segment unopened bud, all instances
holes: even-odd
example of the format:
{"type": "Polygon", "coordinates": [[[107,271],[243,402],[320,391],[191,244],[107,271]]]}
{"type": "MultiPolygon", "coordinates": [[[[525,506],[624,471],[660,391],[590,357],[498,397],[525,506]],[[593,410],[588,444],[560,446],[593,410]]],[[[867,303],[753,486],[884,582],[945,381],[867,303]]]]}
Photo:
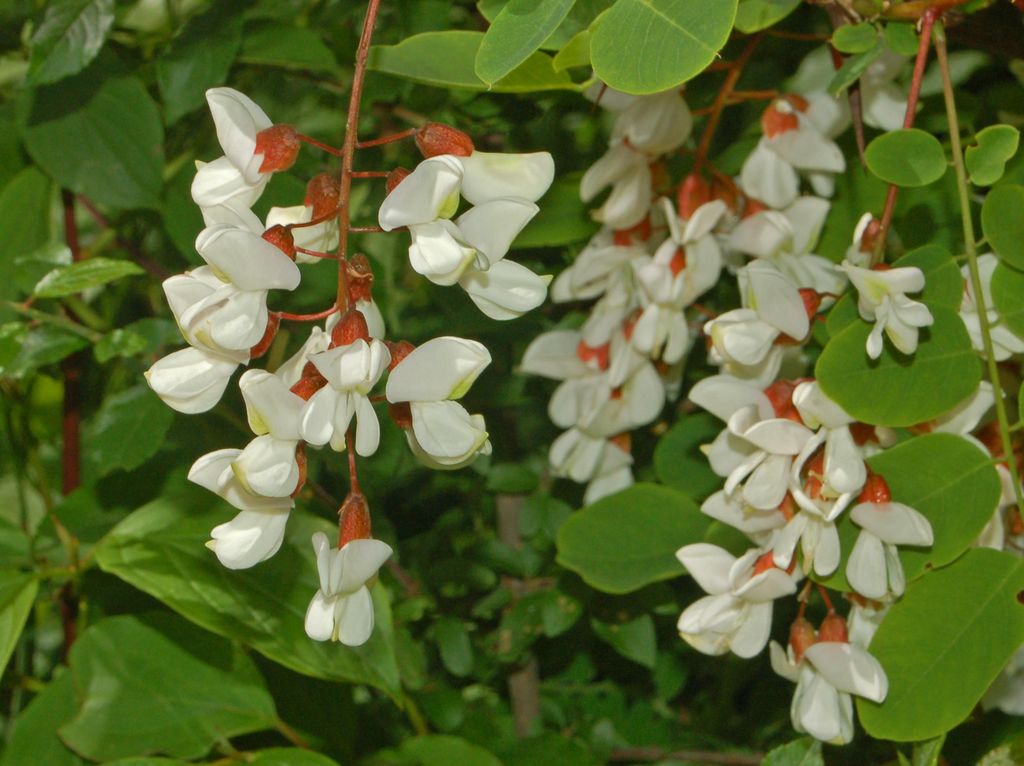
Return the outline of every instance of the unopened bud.
{"type": "Polygon", "coordinates": [[[711,185],[697,173],[691,173],[683,180],[678,189],[677,194],[678,212],[681,219],[689,220],[697,209],[713,199],[711,185]]]}
{"type": "Polygon", "coordinates": [[[887,483],[883,476],[871,472],[866,481],[858,498],[858,502],[865,503],[883,504],[891,502],[891,494],[887,483]]]}
{"type": "Polygon", "coordinates": [[[415,346],[409,341],[404,340],[396,342],[385,341],[385,344],[389,351],[390,355],[390,362],[387,370],[391,371],[399,364],[411,353],[415,350],[415,346]]]}
{"type": "Polygon", "coordinates": [[[755,563],[753,571],[753,575],[758,575],[771,569],[776,568],[773,553],[769,551],[759,556],[755,563]]]}
{"type": "Polygon", "coordinates": [[[308,401],[310,397],[328,383],[312,362],[307,362],[302,371],[300,380],[293,385],[290,390],[295,394],[304,400],[308,401]]]}
{"type": "Polygon", "coordinates": [[[814,644],[818,639],[812,624],[803,617],[799,617],[791,624],[789,635],[789,644],[793,650],[794,660],[798,665],[802,660],[803,656],[807,648],[814,644]]]}
{"type": "Polygon", "coordinates": [[[412,419],[410,402],[401,402],[399,403],[388,403],[388,412],[393,422],[401,429],[406,430],[412,427],[412,419]]]}
{"type": "Polygon", "coordinates": [[[600,370],[604,370],[608,368],[610,359],[610,342],[596,347],[588,346],[582,339],[577,345],[576,354],[578,358],[586,364],[591,364],[600,370]]]}
{"type": "Polygon", "coordinates": [[[818,636],[818,640],[824,642],[833,642],[848,643],[848,633],[846,621],[843,617],[834,612],[830,612],[824,619],[819,627],[818,636]]]}
{"type": "Polygon", "coordinates": [[[347,263],[348,275],[348,294],[350,302],[368,301],[372,299],[372,286],[374,279],[372,268],[368,259],[364,254],[358,253],[347,263]]]}
{"type": "Polygon", "coordinates": [[[261,173],[285,171],[293,165],[297,157],[301,144],[297,133],[293,127],[286,125],[274,125],[259,132],[256,137],[254,154],[263,154],[263,159],[260,169],[261,173]]]}
{"type": "Polygon", "coordinates": [[[274,340],[280,325],[280,316],[272,311],[268,316],[268,322],[263,336],[259,342],[250,349],[250,358],[255,359],[260,357],[268,351],[274,340]]]}
{"type": "Polygon", "coordinates": [[[870,253],[874,251],[878,243],[878,239],[881,233],[881,223],[879,219],[872,218],[868,223],[861,235],[859,249],[863,253],[870,253]]]}
{"type": "Polygon", "coordinates": [[[368,342],[370,338],[367,323],[362,313],[357,310],[350,308],[343,316],[332,332],[332,347],[347,346],[360,339],[368,342]]]}
{"type": "Polygon", "coordinates": [[[425,158],[441,155],[470,156],[475,149],[472,139],[465,133],[453,127],[440,123],[430,122],[418,129],[415,134],[415,143],[425,158]]]}
{"type": "Polygon", "coordinates": [[[307,185],[304,204],[312,209],[312,219],[319,219],[329,215],[339,208],[340,192],[337,179],[334,175],[327,173],[321,173],[311,178],[307,185]]]}
{"type": "Polygon", "coordinates": [[[763,392],[770,402],[777,417],[782,418],[795,419],[799,420],[799,415],[796,411],[792,401],[793,394],[797,383],[787,380],[779,380],[766,387],[763,392]]]}
{"type": "Polygon", "coordinates": [[[764,136],[770,139],[789,131],[797,129],[799,125],[799,120],[787,101],[779,100],[768,107],[761,116],[761,125],[764,136]]]}
{"type": "Polygon", "coordinates": [[[282,225],[278,224],[268,229],[263,233],[262,238],[279,249],[292,260],[295,260],[296,252],[293,235],[289,229],[282,225]]]}
{"type": "Polygon", "coordinates": [[[687,264],[685,247],[678,246],[669,263],[669,268],[674,278],[685,269],[687,264]]]}
{"type": "Polygon", "coordinates": [[[363,495],[358,493],[350,493],[345,499],[339,510],[340,523],[339,548],[353,540],[372,538],[372,529],[368,506],[363,495]]]}
{"type": "Polygon", "coordinates": [[[411,171],[402,167],[398,167],[389,172],[385,180],[386,193],[390,194],[404,179],[410,175],[411,171]]]}
{"type": "Polygon", "coordinates": [[[615,230],[613,234],[613,243],[617,246],[628,246],[638,240],[645,243],[651,236],[651,225],[649,217],[645,217],[641,222],[630,228],[615,230]]]}
{"type": "Polygon", "coordinates": [[[809,319],[813,319],[817,313],[822,303],[822,298],[816,291],[810,288],[800,288],[799,292],[804,304],[805,311],[809,319]]]}

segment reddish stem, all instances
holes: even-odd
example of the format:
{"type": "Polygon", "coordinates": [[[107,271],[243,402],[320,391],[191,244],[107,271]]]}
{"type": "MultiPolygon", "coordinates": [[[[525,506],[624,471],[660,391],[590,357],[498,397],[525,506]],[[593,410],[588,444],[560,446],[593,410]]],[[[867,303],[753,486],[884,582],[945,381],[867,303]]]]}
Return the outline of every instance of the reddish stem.
{"type": "Polygon", "coordinates": [[[281,320],[296,321],[302,322],[317,321],[331,316],[339,310],[337,306],[333,306],[330,308],[317,313],[307,314],[295,314],[284,312],[276,312],[276,316],[281,320]]]}
{"type": "Polygon", "coordinates": [[[418,131],[418,128],[409,128],[401,132],[369,140],[356,143],[356,148],[363,149],[403,140],[412,136],[418,131]]]}
{"type": "Polygon", "coordinates": [[[316,218],[311,219],[310,221],[299,223],[286,224],[284,228],[289,230],[297,228],[303,228],[318,225],[326,222],[336,217],[339,213],[340,208],[316,218]]]}
{"type": "Polygon", "coordinates": [[[329,253],[307,249],[299,246],[295,246],[295,251],[316,258],[337,260],[338,256],[334,253],[329,253]]]}
{"type": "Polygon", "coordinates": [[[353,233],[382,233],[385,231],[379,226],[366,226],[358,227],[350,226],[349,231],[353,233]]]}
{"type": "Polygon", "coordinates": [[[346,447],[348,455],[348,460],[350,479],[350,492],[353,494],[362,494],[358,479],[355,458],[354,438],[352,428],[346,432],[346,447]]]}
{"type": "Polygon", "coordinates": [[[817,588],[822,599],[829,613],[834,613],[835,610],[833,604],[824,587],[818,584],[817,588]]]}
{"type": "Polygon", "coordinates": [[[354,178],[385,178],[390,174],[389,171],[353,171],[352,176],[354,178]]]}
{"type": "Polygon", "coordinates": [[[303,134],[296,134],[299,140],[335,156],[341,156],[341,151],[334,147],[319,141],[303,134]]]}

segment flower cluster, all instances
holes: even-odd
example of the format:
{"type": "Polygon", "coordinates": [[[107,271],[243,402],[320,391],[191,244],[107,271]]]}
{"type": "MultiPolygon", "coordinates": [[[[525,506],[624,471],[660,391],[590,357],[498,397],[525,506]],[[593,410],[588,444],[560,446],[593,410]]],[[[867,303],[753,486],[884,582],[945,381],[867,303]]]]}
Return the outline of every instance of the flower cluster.
{"type": "MultiPolygon", "coordinates": [[[[371,637],[374,615],[369,585],[393,550],[372,536],[369,508],[355,475],[355,456],[371,457],[379,447],[381,427],[375,405],[386,405],[390,419],[405,432],[411,451],[424,465],[439,469],[461,468],[491,449],[483,416],[469,413],[459,402],[492,359],[478,341],[448,336],[419,344],[390,340],[372,295],[373,271],[367,258],[332,254],[349,224],[340,181],[325,172],[310,180],[303,206],[271,209],[264,223],[251,210],[273,173],[291,168],[303,142],[315,143],[287,125],[275,125],[251,99],[229,88],[214,88],[206,94],[224,156],[198,166],[191,193],[207,224],[196,240],[196,251],[206,264],[164,282],[164,291],[188,347],[157,361],[145,375],[151,387],[170,406],[183,413],[206,412],[218,403],[236,369],[267,352],[282,321],[326,321],[324,328],[314,327],[300,349],[275,371],[248,369],[238,380],[253,438],[243,449],[221,449],[198,458],[188,478],[217,494],[238,511],[233,519],[214,528],[208,546],[228,569],[248,568],[274,555],[283,543],[287,519],[306,480],[307,449],[328,446],[336,452],[349,451],[351,490],[339,510],[338,546],[319,531],[313,538],[320,584],[306,614],[305,630],[311,638],[360,645],[371,637]],[[301,278],[299,265],[338,260],[340,287],[336,305],[316,315],[294,315],[268,309],[270,290],[295,290],[301,278]]],[[[414,133],[425,160],[411,172],[399,168],[387,174],[387,195],[379,212],[380,230],[407,229],[411,235],[410,262],[414,270],[440,285],[460,284],[483,313],[495,319],[513,319],[544,301],[548,280],[505,258],[513,239],[537,212],[536,203],[553,180],[553,164],[549,154],[506,155],[477,152],[468,136],[448,126],[430,124],[414,133]],[[462,198],[473,206],[456,217],[462,198]]]]}

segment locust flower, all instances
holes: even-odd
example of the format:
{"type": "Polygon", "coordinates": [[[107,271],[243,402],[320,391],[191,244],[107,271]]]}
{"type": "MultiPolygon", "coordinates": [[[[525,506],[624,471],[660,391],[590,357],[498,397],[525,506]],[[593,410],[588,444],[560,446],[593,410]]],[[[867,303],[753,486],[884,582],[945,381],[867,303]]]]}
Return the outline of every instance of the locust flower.
{"type": "Polygon", "coordinates": [[[925,285],[924,273],[917,267],[904,267],[881,270],[861,268],[845,261],[838,267],[849,276],[851,282],[858,292],[858,310],[862,319],[874,322],[874,326],[868,338],[866,347],[869,358],[876,359],[881,355],[883,330],[898,351],[905,354],[913,354],[917,348],[919,328],[931,325],[933,321],[931,313],[924,304],[909,299],[905,293],[921,292],[925,285]]]}

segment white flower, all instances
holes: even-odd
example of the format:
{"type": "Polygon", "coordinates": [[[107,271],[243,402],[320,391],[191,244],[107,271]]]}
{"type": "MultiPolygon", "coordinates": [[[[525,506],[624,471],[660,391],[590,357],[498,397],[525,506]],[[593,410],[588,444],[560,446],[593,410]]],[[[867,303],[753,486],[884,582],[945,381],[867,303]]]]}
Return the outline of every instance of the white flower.
{"type": "Polygon", "coordinates": [[[305,406],[300,432],[304,441],[314,445],[330,444],[335,451],[345,450],[345,437],[352,418],[356,418],[355,450],[358,454],[365,457],[374,454],[379,443],[379,422],[368,395],[390,362],[390,353],[381,341],[357,339],[353,343],[311,355],[310,360],[329,383],[311,396],[305,406]]]}
{"type": "Polygon", "coordinates": [[[677,626],[682,638],[699,651],[711,655],[719,655],[730,651],[743,658],[753,657],[763,649],[769,638],[772,616],[772,600],[795,593],[796,581],[793,576],[772,564],[770,553],[766,560],[762,551],[753,549],[737,559],[723,549],[709,544],[699,543],[685,546],[677,552],[677,558],[705,591],[710,594],[691,605],[681,614],[677,626]]]}
{"type": "Polygon", "coordinates": [[[373,602],[367,584],[392,553],[391,547],[379,540],[369,539],[351,540],[339,549],[332,549],[325,533],[318,532],[313,535],[312,541],[317,560],[320,587],[310,603],[305,616],[305,631],[311,639],[319,641],[334,640],[349,646],[363,645],[372,633],[374,622],[373,602]]]}
{"type": "Polygon", "coordinates": [[[758,509],[743,501],[742,494],[730,494],[722,489],[708,497],[701,506],[701,511],[712,518],[733,527],[747,535],[758,545],[763,545],[769,542],[772,532],[786,524],[786,516],[777,508],[766,510],[758,509]]]}
{"type": "Polygon", "coordinates": [[[226,157],[221,157],[208,163],[196,161],[197,172],[191,187],[191,194],[194,202],[203,209],[219,206],[248,210],[261,195],[271,175],[265,173],[254,183],[249,183],[235,165],[226,157]]]}
{"type": "Polygon", "coordinates": [[[223,394],[230,378],[240,363],[248,361],[248,352],[243,353],[240,358],[214,353],[204,349],[190,347],[170,354],[157,361],[144,373],[147,383],[167,405],[179,412],[190,414],[205,412],[215,406],[223,394]]]}
{"type": "Polygon", "coordinates": [[[985,694],[981,702],[983,709],[988,710],[996,708],[1009,715],[1024,716],[1024,646],[1015,653],[1015,654],[985,694]]]}
{"type": "Polygon", "coordinates": [[[262,291],[272,289],[293,290],[299,285],[300,273],[295,263],[279,249],[252,231],[228,224],[216,224],[201,231],[196,240],[196,250],[212,268],[217,276],[244,291],[262,291]]]}
{"type": "MultiPolygon", "coordinates": [[[[980,274],[982,290],[994,353],[996,361],[1004,361],[1014,354],[1024,353],[1024,340],[1002,324],[995,308],[991,291],[991,283],[994,272],[999,262],[994,254],[984,254],[978,258],[978,267],[980,274]]],[[[965,282],[965,291],[960,310],[960,315],[966,327],[974,348],[984,355],[984,347],[977,304],[977,299],[969,271],[969,266],[965,265],[960,269],[965,282]]]]}
{"type": "Polygon", "coordinates": [[[794,661],[792,647],[786,653],[776,641],[771,643],[770,652],[772,667],[780,675],[797,683],[791,709],[792,722],[797,732],[806,733],[819,740],[835,744],[845,744],[853,739],[853,708],[851,694],[879,703],[884,700],[888,691],[888,681],[884,670],[875,658],[858,646],[840,641],[819,641],[806,648],[799,664],[794,661]]]}
{"type": "Polygon", "coordinates": [[[653,197],[650,161],[644,154],[623,143],[613,146],[596,162],[586,172],[581,180],[580,195],[583,202],[589,202],[609,186],[613,187],[603,206],[590,212],[593,218],[614,229],[627,229],[640,223],[648,214],[653,197]]]}
{"type": "Polygon", "coordinates": [[[927,518],[912,508],[897,502],[878,503],[864,502],[851,508],[851,519],[862,528],[848,560],[846,575],[851,587],[866,598],[881,600],[889,593],[898,598],[904,592],[905,582],[902,565],[898,556],[897,545],[930,546],[933,542],[932,528],[927,518]]]}
{"type": "Polygon", "coordinates": [[[269,317],[266,301],[267,290],[241,290],[232,283],[221,280],[210,266],[203,266],[181,275],[176,275],[164,281],[163,287],[168,304],[186,341],[194,347],[247,361],[248,351],[261,340],[265,332],[269,317]]]}
{"type": "MultiPolygon", "coordinates": [[[[338,223],[336,217],[312,226],[302,226],[290,229],[294,243],[298,247],[319,252],[331,252],[338,246],[338,223]]],[[[313,207],[304,205],[287,207],[272,207],[268,212],[266,222],[267,230],[278,225],[303,224],[312,220],[313,207]]],[[[296,263],[305,264],[315,264],[326,260],[298,252],[296,256],[296,263]]]]}
{"type": "Polygon", "coordinates": [[[851,282],[858,291],[858,310],[862,319],[876,322],[867,341],[867,353],[870,358],[876,359],[881,355],[883,330],[898,350],[905,354],[913,354],[918,344],[918,328],[932,325],[933,319],[927,306],[907,298],[906,293],[924,290],[925,282],[923,271],[915,267],[907,267],[878,270],[860,268],[845,260],[839,267],[849,276],[851,282]]]}
{"type": "Polygon", "coordinates": [[[227,158],[238,170],[249,184],[258,183],[265,174],[260,171],[264,156],[256,153],[257,135],[274,124],[261,108],[245,95],[231,88],[220,87],[207,90],[206,97],[216,128],[218,139],[227,158]]]}
{"type": "Polygon", "coordinates": [[[560,273],[551,285],[549,293],[552,301],[557,303],[598,298],[630,276],[629,264],[632,260],[648,255],[644,247],[636,243],[618,244],[616,236],[609,227],[603,227],[576,256],[572,264],[560,273]]]}

